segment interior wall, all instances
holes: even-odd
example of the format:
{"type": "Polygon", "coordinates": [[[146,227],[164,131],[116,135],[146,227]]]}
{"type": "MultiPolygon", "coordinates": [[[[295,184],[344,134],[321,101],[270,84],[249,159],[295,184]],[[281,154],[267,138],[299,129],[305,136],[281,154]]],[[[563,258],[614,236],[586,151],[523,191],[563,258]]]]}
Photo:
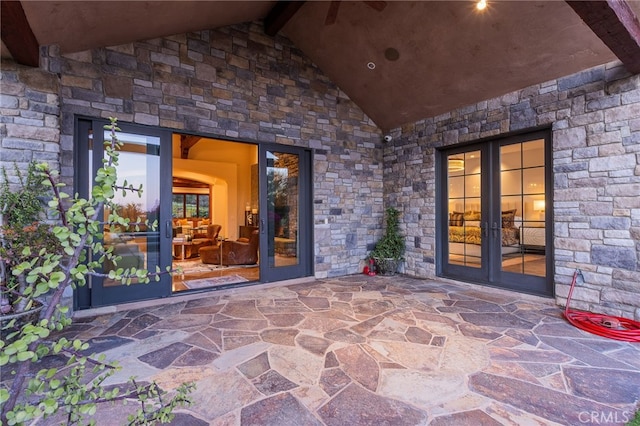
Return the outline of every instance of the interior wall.
{"type": "Polygon", "coordinates": [[[236,178],[233,185],[228,181],[229,200],[227,214],[227,223],[234,228],[228,228],[220,234],[230,238],[237,238],[240,225],[244,225],[244,215],[247,204],[252,208],[258,208],[252,206],[251,195],[251,165],[257,163],[257,145],[248,143],[232,142],[208,139],[203,139],[192,147],[189,153],[189,159],[213,163],[209,173],[218,173],[218,168],[214,164],[233,164],[236,168],[236,178]]]}
{"type": "Polygon", "coordinates": [[[223,226],[220,235],[226,238],[237,239],[239,232],[239,226],[244,224],[244,216],[246,204],[252,205],[251,196],[252,192],[251,165],[257,161],[257,145],[248,143],[224,141],[218,139],[202,138],[191,148],[187,159],[180,159],[180,134],[173,134],[173,158],[174,164],[173,171],[175,176],[184,177],[199,175],[203,178],[192,178],[210,184],[212,200],[211,212],[214,222],[223,226]]]}
{"type": "Polygon", "coordinates": [[[237,211],[238,207],[238,196],[239,192],[238,177],[238,169],[236,164],[186,159],[173,158],[173,176],[195,180],[211,185],[211,193],[213,202],[211,208],[211,218],[213,222],[222,226],[220,236],[231,238],[237,238],[237,234],[238,220],[237,215],[228,213],[237,211]],[[211,171],[215,169],[215,173],[211,171]]]}

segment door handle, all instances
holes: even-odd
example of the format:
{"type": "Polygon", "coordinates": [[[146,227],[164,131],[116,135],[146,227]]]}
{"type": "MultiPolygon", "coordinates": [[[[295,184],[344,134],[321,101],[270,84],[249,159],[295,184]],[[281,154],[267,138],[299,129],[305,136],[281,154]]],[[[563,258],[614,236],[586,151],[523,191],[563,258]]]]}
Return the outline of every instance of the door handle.
{"type": "Polygon", "coordinates": [[[263,234],[264,234],[265,225],[264,220],[265,219],[261,219],[260,222],[260,233],[263,234]]]}
{"type": "Polygon", "coordinates": [[[166,238],[172,238],[172,222],[170,221],[166,221],[165,232],[165,234],[166,238]]]}
{"type": "Polygon", "coordinates": [[[493,222],[491,229],[493,230],[493,234],[494,238],[497,238],[498,236],[498,231],[500,228],[497,222],[493,222]]]}
{"type": "Polygon", "coordinates": [[[486,222],[484,222],[481,226],[483,236],[487,238],[488,238],[489,234],[489,230],[488,223],[486,222]]]}

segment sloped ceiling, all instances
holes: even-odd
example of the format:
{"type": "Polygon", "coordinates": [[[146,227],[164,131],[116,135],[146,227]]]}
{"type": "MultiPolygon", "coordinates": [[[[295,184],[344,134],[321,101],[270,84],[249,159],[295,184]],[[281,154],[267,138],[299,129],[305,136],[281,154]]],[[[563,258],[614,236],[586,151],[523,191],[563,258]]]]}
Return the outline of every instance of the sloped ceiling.
{"type": "MultiPolygon", "coordinates": [[[[308,56],[384,131],[447,111],[614,60],[616,56],[571,7],[567,1],[490,1],[485,13],[476,12],[473,1],[380,2],[385,6],[380,12],[361,1],[340,1],[334,23],[326,24],[330,1],[308,1],[287,21],[280,31],[308,56]],[[394,61],[389,48],[395,49],[399,55],[394,61]]],[[[64,53],[193,31],[264,19],[278,2],[270,1],[99,1],[21,1],[24,14],[39,45],[58,44],[64,53]]],[[[640,10],[639,1],[626,1],[637,14],[640,10]]],[[[9,53],[3,42],[2,55],[6,57],[9,53]]],[[[638,48],[632,40],[631,48],[638,48]]]]}

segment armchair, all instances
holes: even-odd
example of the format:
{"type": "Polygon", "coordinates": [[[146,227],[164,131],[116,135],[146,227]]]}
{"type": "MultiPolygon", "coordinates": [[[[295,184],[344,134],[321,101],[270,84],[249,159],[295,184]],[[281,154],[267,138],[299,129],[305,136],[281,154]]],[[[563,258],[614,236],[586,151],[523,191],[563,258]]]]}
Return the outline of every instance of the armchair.
{"type": "Polygon", "coordinates": [[[224,241],[220,244],[215,246],[208,246],[200,248],[200,256],[203,263],[212,264],[233,265],[250,265],[258,262],[259,231],[255,229],[252,233],[249,239],[240,239],[236,241],[224,241]]]}
{"type": "Polygon", "coordinates": [[[194,256],[199,253],[200,249],[207,246],[212,246],[218,244],[218,236],[221,230],[221,225],[215,224],[211,224],[207,226],[206,234],[195,234],[193,239],[191,248],[192,250],[191,254],[194,256]]]}

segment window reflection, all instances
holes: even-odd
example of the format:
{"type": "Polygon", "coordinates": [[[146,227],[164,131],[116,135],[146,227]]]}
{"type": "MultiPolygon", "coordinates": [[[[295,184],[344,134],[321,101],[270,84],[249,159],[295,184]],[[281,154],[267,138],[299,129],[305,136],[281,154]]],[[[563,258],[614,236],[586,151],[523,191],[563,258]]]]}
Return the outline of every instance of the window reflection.
{"type": "Polygon", "coordinates": [[[501,208],[503,214],[502,247],[502,271],[531,275],[546,276],[546,243],[545,212],[546,208],[545,195],[544,140],[536,140],[515,144],[505,145],[500,148],[501,208]],[[513,212],[513,222],[509,221],[510,229],[505,228],[505,212],[513,212]],[[509,233],[513,234],[513,244],[508,245],[505,240],[510,238],[509,233]]]}

